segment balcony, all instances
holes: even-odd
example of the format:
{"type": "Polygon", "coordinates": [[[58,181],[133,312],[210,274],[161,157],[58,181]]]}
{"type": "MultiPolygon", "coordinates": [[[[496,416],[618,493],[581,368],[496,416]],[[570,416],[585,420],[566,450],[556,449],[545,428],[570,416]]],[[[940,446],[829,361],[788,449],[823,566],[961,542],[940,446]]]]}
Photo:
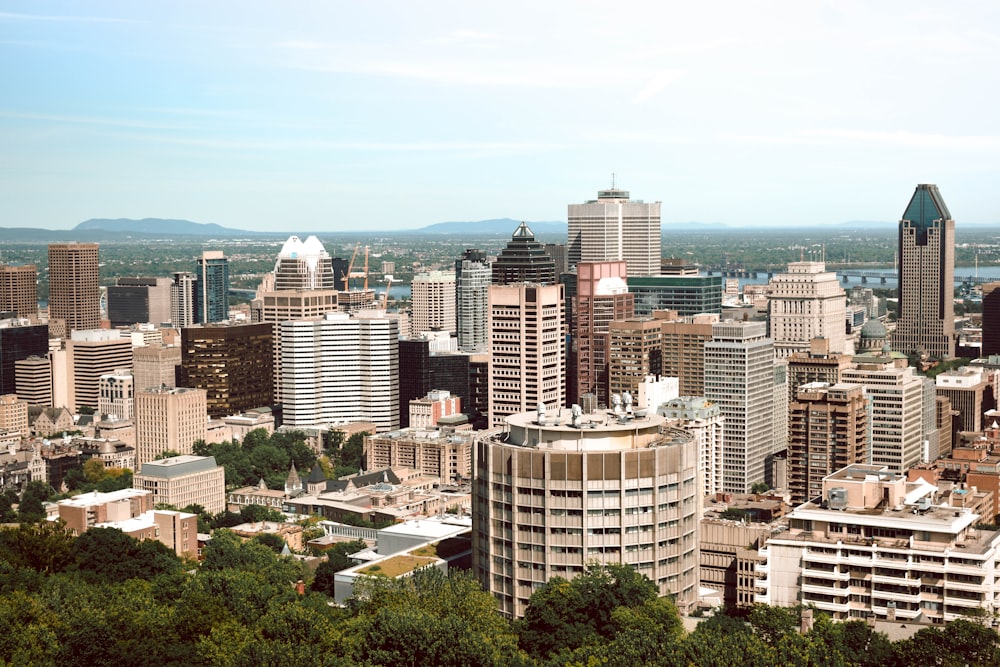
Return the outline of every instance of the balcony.
{"type": "Polygon", "coordinates": [[[947,591],[955,590],[964,591],[969,591],[978,593],[982,591],[984,587],[982,583],[974,582],[946,580],[943,585],[947,591]]]}
{"type": "Polygon", "coordinates": [[[822,553],[811,549],[807,549],[804,555],[804,558],[813,562],[833,564],[837,564],[844,559],[835,553],[822,553]]]}
{"type": "Polygon", "coordinates": [[[801,591],[804,593],[808,593],[838,597],[843,597],[848,595],[848,590],[844,588],[811,584],[801,584],[801,591]]]}
{"type": "Polygon", "coordinates": [[[801,574],[805,577],[812,577],[836,581],[847,581],[850,577],[849,572],[843,572],[818,570],[807,567],[804,567],[801,574]]]}

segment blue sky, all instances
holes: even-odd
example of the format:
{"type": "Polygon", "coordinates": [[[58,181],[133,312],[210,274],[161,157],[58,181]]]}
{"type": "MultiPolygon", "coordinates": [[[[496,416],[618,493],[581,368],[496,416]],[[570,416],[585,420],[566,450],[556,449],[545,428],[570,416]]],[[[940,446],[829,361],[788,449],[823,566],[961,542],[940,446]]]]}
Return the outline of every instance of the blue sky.
{"type": "Polygon", "coordinates": [[[1000,3],[838,2],[320,2],[0,2],[0,226],[68,228],[90,217],[175,217],[253,230],[335,231],[413,228],[441,221],[508,217],[531,220],[565,220],[567,204],[592,198],[616,176],[635,199],[663,201],[663,220],[765,225],[817,225],[853,220],[898,220],[917,182],[937,183],[958,223],[1000,223],[1000,115],[1000,3]]]}

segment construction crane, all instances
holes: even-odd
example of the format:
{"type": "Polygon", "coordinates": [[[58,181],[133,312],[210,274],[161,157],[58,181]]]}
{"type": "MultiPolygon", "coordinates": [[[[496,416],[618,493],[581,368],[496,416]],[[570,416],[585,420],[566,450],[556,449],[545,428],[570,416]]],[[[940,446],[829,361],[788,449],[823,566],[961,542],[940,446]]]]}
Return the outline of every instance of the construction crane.
{"type": "Polygon", "coordinates": [[[368,276],[369,246],[366,245],[365,250],[365,258],[364,271],[352,271],[353,266],[360,244],[357,244],[354,254],[348,268],[349,269],[347,275],[348,281],[353,278],[364,278],[363,290],[368,292],[368,276]]]}
{"type": "Polygon", "coordinates": [[[352,276],[353,265],[360,247],[360,243],[357,243],[353,252],[345,273],[342,273],[342,279],[344,283],[345,292],[350,290],[350,279],[352,276]]]}
{"type": "Polygon", "coordinates": [[[389,295],[390,290],[393,282],[393,276],[390,274],[385,276],[387,282],[385,291],[383,295],[382,306],[382,310],[387,311],[387,306],[389,295]]]}

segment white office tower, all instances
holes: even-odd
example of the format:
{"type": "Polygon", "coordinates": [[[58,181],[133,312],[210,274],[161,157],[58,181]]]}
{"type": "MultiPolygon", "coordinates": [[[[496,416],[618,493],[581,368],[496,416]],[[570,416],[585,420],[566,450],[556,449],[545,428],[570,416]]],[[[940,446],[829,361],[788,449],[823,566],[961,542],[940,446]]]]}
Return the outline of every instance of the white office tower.
{"type": "Polygon", "coordinates": [[[174,272],[174,282],[170,289],[171,309],[171,325],[180,328],[191,326],[195,320],[195,291],[196,277],[194,273],[188,272],[174,272]]]}
{"type": "Polygon", "coordinates": [[[629,198],[629,192],[612,187],[598,192],[598,198],[581,204],[569,204],[568,209],[568,262],[572,267],[581,262],[593,262],[626,261],[628,277],[660,275],[661,251],[660,202],[647,203],[629,198]]]}
{"type": "Polygon", "coordinates": [[[460,261],[460,270],[456,275],[456,311],[458,347],[461,352],[478,353],[487,351],[489,338],[488,317],[489,288],[492,281],[492,268],[484,261],[464,259],[460,261]]]}
{"type": "Polygon", "coordinates": [[[838,281],[836,273],[826,271],[824,262],[808,261],[789,263],[787,273],[773,275],[770,281],[771,292],[768,299],[771,338],[774,342],[775,356],[785,358],[796,352],[809,353],[812,338],[823,338],[829,341],[830,353],[849,353],[846,347],[846,296],[838,281]]]}
{"type": "Polygon", "coordinates": [[[843,370],[841,377],[843,382],[863,385],[870,406],[871,442],[867,462],[877,466],[885,466],[894,473],[903,474],[912,466],[929,457],[930,449],[937,450],[937,435],[933,410],[933,380],[919,376],[913,367],[897,365],[906,362],[887,357],[880,363],[873,359],[867,359],[856,368],[843,370]]]}
{"type": "Polygon", "coordinates": [[[274,290],[282,291],[291,290],[307,290],[334,289],[334,274],[331,257],[316,236],[310,236],[303,242],[296,236],[291,236],[284,244],[279,254],[274,271],[274,290]]]}
{"type": "Polygon", "coordinates": [[[772,340],[766,336],[765,322],[724,322],[713,324],[712,339],[705,342],[704,377],[704,396],[719,406],[725,422],[723,461],[723,491],[735,493],[747,493],[754,483],[765,481],[767,460],[774,450],[773,417],[775,394],[774,388],[775,372],[772,340]]]}
{"type": "Polygon", "coordinates": [[[399,428],[398,345],[398,324],[395,318],[387,317],[378,310],[363,317],[353,317],[345,313],[329,313],[320,318],[280,322],[282,369],[281,382],[285,424],[294,427],[320,426],[336,422],[369,421],[375,423],[379,431],[390,431],[399,428]]]}
{"type": "Polygon", "coordinates": [[[566,392],[566,369],[564,335],[564,285],[541,285],[529,283],[517,283],[510,285],[492,285],[489,292],[490,309],[489,415],[491,427],[502,426],[508,416],[534,409],[541,403],[556,409],[565,404],[566,392]]]}
{"type": "Polygon", "coordinates": [[[429,331],[456,332],[456,280],[454,272],[433,271],[415,276],[411,285],[411,330],[417,335],[429,331]]]}

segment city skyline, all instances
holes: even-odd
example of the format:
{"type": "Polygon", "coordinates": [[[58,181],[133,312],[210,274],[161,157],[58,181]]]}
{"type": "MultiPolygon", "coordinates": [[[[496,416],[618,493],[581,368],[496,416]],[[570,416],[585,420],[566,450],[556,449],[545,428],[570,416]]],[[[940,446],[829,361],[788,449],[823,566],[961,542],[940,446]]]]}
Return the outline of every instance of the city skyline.
{"type": "Polygon", "coordinates": [[[991,193],[1000,145],[991,114],[999,40],[989,31],[1000,10],[987,4],[962,6],[775,3],[765,10],[732,2],[720,7],[622,5],[613,18],[600,6],[562,3],[510,7],[300,4],[293,13],[273,3],[243,3],[238,13],[223,5],[144,5],[1,2],[0,52],[13,66],[0,74],[5,94],[0,110],[0,152],[6,157],[1,226],[67,229],[87,218],[178,218],[248,230],[405,230],[447,220],[480,220],[504,216],[527,220],[562,220],[569,205],[615,183],[640,200],[664,202],[662,220],[735,225],[821,225],[856,220],[899,221],[898,201],[917,183],[938,183],[966,225],[1000,222],[991,193]],[[907,102],[930,83],[936,104],[907,102]]]}

